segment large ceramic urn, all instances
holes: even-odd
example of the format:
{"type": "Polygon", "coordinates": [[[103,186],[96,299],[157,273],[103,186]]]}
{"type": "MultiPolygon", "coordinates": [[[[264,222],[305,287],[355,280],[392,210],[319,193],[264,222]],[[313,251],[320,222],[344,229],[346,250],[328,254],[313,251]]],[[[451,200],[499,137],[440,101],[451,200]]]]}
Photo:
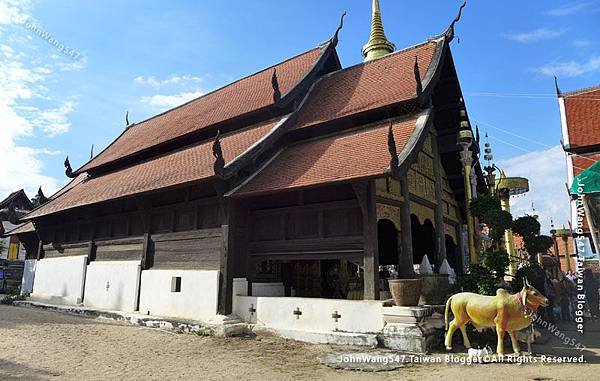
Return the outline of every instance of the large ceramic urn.
{"type": "Polygon", "coordinates": [[[413,278],[411,279],[390,279],[388,282],[392,298],[397,306],[417,306],[421,295],[423,280],[422,278],[413,278]]]}

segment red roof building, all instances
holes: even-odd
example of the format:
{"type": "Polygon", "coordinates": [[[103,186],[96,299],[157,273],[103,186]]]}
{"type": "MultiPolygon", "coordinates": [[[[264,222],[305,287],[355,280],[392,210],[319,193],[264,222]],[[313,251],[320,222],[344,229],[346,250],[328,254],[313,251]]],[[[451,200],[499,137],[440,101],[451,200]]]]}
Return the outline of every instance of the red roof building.
{"type": "MultiPolygon", "coordinates": [[[[600,85],[570,92],[561,92],[557,84],[556,89],[558,97],[561,118],[562,140],[567,162],[567,184],[569,189],[577,176],[590,167],[600,159],[600,85]]],[[[574,231],[584,236],[584,242],[581,246],[583,251],[582,256],[587,257],[599,256],[591,235],[587,218],[578,220],[578,213],[582,214],[582,210],[578,210],[578,203],[573,199],[571,203],[571,225],[574,231]]]]}

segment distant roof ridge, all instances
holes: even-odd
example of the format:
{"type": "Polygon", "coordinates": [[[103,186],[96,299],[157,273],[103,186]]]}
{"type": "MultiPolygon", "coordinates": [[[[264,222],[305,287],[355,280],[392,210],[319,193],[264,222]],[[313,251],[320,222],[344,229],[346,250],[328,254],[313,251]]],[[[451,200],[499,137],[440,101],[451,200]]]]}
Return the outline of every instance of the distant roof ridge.
{"type": "Polygon", "coordinates": [[[0,205],[8,205],[10,202],[11,201],[17,197],[22,194],[28,200],[29,200],[23,188],[19,189],[19,190],[11,192],[7,197],[2,200],[0,200],[0,205]]]}
{"type": "Polygon", "coordinates": [[[589,92],[597,90],[600,90],[600,84],[592,86],[583,88],[571,91],[566,92],[562,92],[562,96],[565,97],[577,95],[580,95],[589,92]]]}

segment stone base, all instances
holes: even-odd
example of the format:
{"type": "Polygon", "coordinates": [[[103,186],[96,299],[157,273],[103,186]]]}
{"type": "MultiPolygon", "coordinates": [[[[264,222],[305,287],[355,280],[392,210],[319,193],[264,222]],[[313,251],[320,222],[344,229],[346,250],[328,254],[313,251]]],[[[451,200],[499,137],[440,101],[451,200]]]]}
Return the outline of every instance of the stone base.
{"type": "Polygon", "coordinates": [[[403,307],[393,306],[393,307],[383,307],[383,316],[386,324],[380,337],[381,343],[387,348],[402,351],[420,353],[431,351],[441,343],[443,342],[444,324],[442,315],[432,306],[403,307]]]}
{"type": "Polygon", "coordinates": [[[311,343],[322,344],[348,345],[378,347],[378,335],[376,334],[341,332],[316,332],[285,329],[277,329],[265,327],[261,325],[254,325],[252,330],[256,333],[270,333],[288,339],[311,343]]]}
{"type": "Polygon", "coordinates": [[[210,321],[198,321],[175,319],[148,315],[137,313],[129,313],[118,311],[112,311],[78,306],[58,305],[28,300],[26,301],[15,301],[13,304],[20,307],[37,308],[62,313],[77,315],[84,317],[108,319],[120,321],[135,325],[166,330],[171,330],[175,332],[192,333],[202,335],[229,336],[236,336],[246,334],[250,332],[247,324],[243,323],[235,316],[231,316],[215,315],[215,318],[210,321]]]}
{"type": "Polygon", "coordinates": [[[29,300],[41,303],[57,305],[80,306],[82,305],[82,299],[79,297],[60,296],[39,294],[38,293],[34,293],[29,296],[29,300]]]}

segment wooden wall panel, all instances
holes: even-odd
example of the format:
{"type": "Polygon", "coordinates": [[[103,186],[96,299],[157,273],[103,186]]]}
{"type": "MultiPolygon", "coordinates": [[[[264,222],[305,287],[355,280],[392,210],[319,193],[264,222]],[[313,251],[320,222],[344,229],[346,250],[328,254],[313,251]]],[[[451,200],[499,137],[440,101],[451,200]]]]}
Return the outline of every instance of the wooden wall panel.
{"type": "Polygon", "coordinates": [[[181,233],[170,233],[151,236],[152,242],[152,246],[151,250],[153,258],[153,269],[187,269],[210,270],[219,270],[219,265],[220,251],[222,243],[222,238],[221,228],[216,229],[206,229],[181,233]]]}
{"type": "Polygon", "coordinates": [[[326,237],[348,236],[355,235],[362,235],[362,215],[360,210],[357,206],[356,208],[350,208],[326,210],[324,213],[324,232],[326,237]]]}
{"type": "Polygon", "coordinates": [[[104,240],[95,242],[96,246],[96,261],[112,261],[135,260],[141,260],[143,252],[143,237],[131,237],[129,238],[108,240],[104,240]]]}
{"type": "Polygon", "coordinates": [[[72,256],[87,255],[89,251],[89,242],[78,242],[80,243],[64,244],[48,244],[43,246],[44,252],[44,258],[54,258],[72,256]]]}

